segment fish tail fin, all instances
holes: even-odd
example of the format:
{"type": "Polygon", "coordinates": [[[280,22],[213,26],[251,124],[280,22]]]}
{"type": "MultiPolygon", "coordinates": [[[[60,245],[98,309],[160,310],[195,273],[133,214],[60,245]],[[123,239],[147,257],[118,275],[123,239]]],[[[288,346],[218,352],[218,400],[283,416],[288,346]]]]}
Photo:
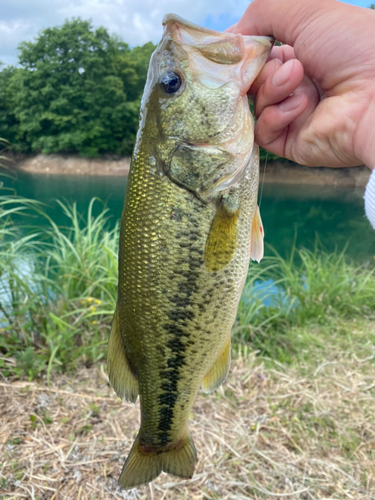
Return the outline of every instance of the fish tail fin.
{"type": "Polygon", "coordinates": [[[172,475],[184,478],[189,479],[193,476],[194,471],[197,460],[197,452],[192,438],[189,431],[187,431],[187,435],[182,446],[172,450],[170,450],[162,455],[163,459],[163,471],[172,475]]]}
{"type": "Polygon", "coordinates": [[[161,455],[157,455],[154,453],[141,453],[140,446],[140,438],[138,433],[138,435],[134,442],[131,450],[126,460],[118,482],[122,488],[128,489],[151,482],[154,479],[162,472],[162,464],[161,455]]]}
{"type": "Polygon", "coordinates": [[[188,436],[183,443],[174,449],[163,451],[142,452],[140,445],[140,439],[138,435],[126,461],[119,479],[119,483],[122,488],[128,489],[151,482],[163,471],[173,475],[188,479],[192,477],[197,459],[195,446],[189,432],[188,436]]]}

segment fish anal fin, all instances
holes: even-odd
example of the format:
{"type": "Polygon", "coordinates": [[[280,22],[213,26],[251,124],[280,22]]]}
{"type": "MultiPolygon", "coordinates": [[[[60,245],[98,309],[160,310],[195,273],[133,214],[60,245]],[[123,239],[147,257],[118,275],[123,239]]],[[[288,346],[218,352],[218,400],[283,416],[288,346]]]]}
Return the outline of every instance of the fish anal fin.
{"type": "Polygon", "coordinates": [[[205,248],[205,262],[207,269],[211,272],[218,271],[224,268],[231,260],[237,248],[237,232],[239,213],[239,209],[236,200],[230,200],[230,198],[224,198],[222,202],[218,205],[216,213],[213,219],[206,243],[205,248]]]}
{"type": "Polygon", "coordinates": [[[229,337],[224,347],[215,363],[210,370],[204,377],[202,381],[202,388],[203,392],[208,393],[212,392],[218,388],[224,382],[227,377],[229,371],[231,358],[231,341],[230,337],[229,337]]]}
{"type": "Polygon", "coordinates": [[[251,231],[250,256],[252,260],[259,262],[261,261],[264,255],[264,230],[260,214],[259,207],[257,206],[254,214],[251,231]]]}
{"type": "Polygon", "coordinates": [[[120,331],[117,311],[116,311],[113,319],[108,346],[108,354],[107,359],[109,380],[114,390],[119,398],[124,398],[128,401],[133,402],[137,400],[139,390],[138,381],[130,367],[122,341],[120,331]]]}
{"type": "Polygon", "coordinates": [[[140,436],[138,435],[126,461],[119,479],[119,483],[122,488],[128,489],[148,483],[157,477],[163,471],[172,475],[188,479],[192,477],[197,460],[197,456],[194,443],[189,432],[187,430],[187,437],[179,441],[175,447],[169,447],[169,449],[148,451],[143,450],[140,441],[140,436]]]}

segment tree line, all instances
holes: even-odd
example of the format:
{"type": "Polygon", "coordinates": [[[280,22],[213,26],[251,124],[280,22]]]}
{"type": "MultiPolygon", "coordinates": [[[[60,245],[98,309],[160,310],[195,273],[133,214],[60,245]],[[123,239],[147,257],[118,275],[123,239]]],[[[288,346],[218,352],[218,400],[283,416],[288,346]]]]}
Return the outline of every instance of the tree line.
{"type": "MultiPolygon", "coordinates": [[[[0,137],[8,141],[12,150],[23,153],[68,153],[92,157],[110,154],[121,156],[131,154],[135,140],[138,123],[139,110],[150,57],[156,46],[149,42],[142,46],[131,48],[117,36],[109,34],[105,27],[94,29],[91,23],[78,18],[66,21],[63,25],[43,30],[33,42],[21,42],[18,48],[19,53],[17,66],[4,66],[0,61],[0,137]]],[[[260,157],[274,159],[275,155],[261,150],[260,157]]]]}
{"type": "Polygon", "coordinates": [[[137,129],[140,101],[146,79],[149,60],[155,46],[150,42],[132,49],[117,36],[110,35],[104,27],[94,29],[90,22],[79,19],[74,19],[65,22],[62,26],[45,29],[33,42],[20,43],[18,66],[0,67],[0,136],[10,142],[14,150],[25,153],[40,152],[48,154],[57,152],[76,153],[85,156],[97,156],[109,153],[120,155],[131,154],[137,129]]]}
{"type": "MultiPolygon", "coordinates": [[[[117,36],[109,34],[104,27],[94,29],[91,23],[78,18],[66,21],[62,26],[44,29],[33,42],[22,42],[19,46],[18,66],[5,66],[0,62],[0,137],[6,139],[15,151],[26,153],[77,153],[83,156],[97,156],[110,153],[118,155],[131,155],[138,124],[138,114],[150,57],[155,47],[151,42],[139,47],[131,48],[117,36]]],[[[261,150],[260,159],[276,159],[276,155],[261,150]]],[[[373,2],[368,8],[375,9],[373,2]]]]}

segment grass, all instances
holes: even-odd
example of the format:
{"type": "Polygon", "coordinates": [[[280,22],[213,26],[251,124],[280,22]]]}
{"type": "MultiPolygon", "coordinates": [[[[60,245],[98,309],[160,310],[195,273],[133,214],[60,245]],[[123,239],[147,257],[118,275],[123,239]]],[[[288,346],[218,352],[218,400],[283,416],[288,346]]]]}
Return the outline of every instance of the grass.
{"type": "MultiPolygon", "coordinates": [[[[0,368],[5,377],[33,378],[45,375],[49,381],[51,373],[73,370],[83,362],[87,367],[105,358],[108,332],[115,305],[117,289],[117,256],[119,228],[108,230],[108,213],[105,207],[99,216],[93,218],[93,206],[99,200],[92,199],[85,217],[78,214],[76,206],[58,202],[68,221],[66,227],[59,227],[46,215],[43,205],[35,201],[4,195],[0,199],[0,368]],[[35,217],[44,217],[49,224],[36,228],[35,217]]],[[[285,259],[276,253],[263,259],[261,265],[251,264],[232,335],[235,349],[245,347],[273,360],[291,363],[302,356],[306,345],[322,342],[311,337],[309,331],[317,325],[328,334],[343,320],[357,318],[373,318],[375,307],[374,263],[359,266],[347,260],[344,253],[325,254],[317,248],[313,251],[293,249],[289,258],[285,259]]]]}
{"type": "Polygon", "coordinates": [[[0,489],[6,500],[23,498],[78,499],[232,500],[277,498],[306,500],[339,499],[374,500],[375,398],[374,373],[375,347],[375,284],[373,263],[360,266],[348,260],[344,253],[326,254],[317,247],[314,251],[294,249],[287,260],[274,252],[259,265],[251,264],[233,332],[233,360],[229,377],[224,386],[212,395],[198,395],[189,427],[197,447],[199,460],[193,480],[185,481],[163,474],[151,485],[126,492],[118,489],[117,480],[139,425],[139,406],[118,401],[109,385],[105,370],[106,343],[116,299],[118,228],[108,229],[108,211],[92,217],[93,199],[84,218],[79,215],[74,205],[59,204],[69,223],[61,228],[45,215],[44,207],[34,201],[3,195],[0,199],[0,412],[0,489]],[[35,227],[36,217],[44,217],[49,224],[35,227]]]}
{"type": "Polygon", "coordinates": [[[9,193],[14,194],[14,189],[4,185],[4,179],[10,179],[15,180],[15,175],[12,169],[2,163],[1,162],[2,160],[6,162],[10,159],[2,155],[7,151],[7,149],[10,145],[6,139],[0,138],[0,187],[0,191],[9,193]]]}
{"type": "Polygon", "coordinates": [[[199,460],[193,479],[186,481],[163,474],[150,485],[123,492],[118,488],[117,480],[139,425],[139,406],[118,401],[108,383],[103,362],[88,369],[80,367],[75,374],[52,374],[50,387],[44,381],[0,383],[0,401],[2,416],[0,441],[3,445],[3,465],[0,469],[0,484],[8,499],[34,498],[89,499],[222,500],[268,499],[272,498],[308,500],[339,499],[375,500],[374,460],[375,430],[374,341],[375,321],[351,318],[336,327],[329,336],[321,325],[316,325],[310,334],[325,341],[326,350],[312,344],[309,349],[310,355],[297,363],[269,363],[268,359],[254,353],[238,352],[232,363],[230,374],[224,386],[211,395],[198,394],[188,426],[197,448],[199,460]]]}
{"type": "Polygon", "coordinates": [[[318,324],[324,330],[334,328],[341,321],[353,318],[374,318],[375,304],[375,269],[373,263],[357,265],[345,257],[345,252],[328,254],[320,251],[318,245],[314,251],[293,248],[288,259],[283,258],[274,251],[274,256],[266,257],[255,271],[252,265],[239,307],[237,322],[234,328],[234,337],[240,344],[247,344],[265,356],[285,362],[301,356],[302,348],[316,341],[309,334],[302,336],[300,331],[318,324]],[[298,330],[298,336],[294,333],[298,330]]]}
{"type": "Polygon", "coordinates": [[[26,376],[31,379],[43,373],[49,375],[54,370],[68,370],[74,368],[78,361],[90,364],[104,357],[110,318],[115,306],[117,287],[117,265],[118,229],[106,230],[107,214],[106,209],[96,218],[92,218],[93,199],[89,206],[86,219],[82,220],[74,206],[59,204],[70,222],[66,228],[57,227],[51,219],[46,229],[32,230],[33,217],[47,217],[41,205],[33,201],[3,196],[0,200],[2,225],[0,231],[0,323],[1,331],[0,346],[2,368],[5,375],[26,376]],[[22,227],[16,223],[18,215],[30,217],[30,225],[22,227]]]}

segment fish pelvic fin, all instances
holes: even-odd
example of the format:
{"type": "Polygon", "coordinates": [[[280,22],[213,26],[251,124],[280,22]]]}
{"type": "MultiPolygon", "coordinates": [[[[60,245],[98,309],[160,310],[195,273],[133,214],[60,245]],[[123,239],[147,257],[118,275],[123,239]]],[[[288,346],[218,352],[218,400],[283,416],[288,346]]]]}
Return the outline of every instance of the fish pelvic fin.
{"type": "Polygon", "coordinates": [[[264,230],[260,214],[259,207],[257,206],[254,214],[251,231],[250,256],[251,259],[259,263],[262,259],[264,255],[264,230]]]}
{"type": "Polygon", "coordinates": [[[237,248],[237,232],[239,213],[238,201],[233,197],[227,195],[222,197],[221,202],[218,206],[216,213],[213,219],[206,243],[205,250],[205,262],[207,269],[211,272],[218,271],[224,268],[231,260],[237,248]]]}
{"type": "Polygon", "coordinates": [[[114,315],[109,339],[107,360],[109,380],[118,397],[122,399],[124,398],[130,402],[136,402],[139,391],[138,381],[131,369],[126,354],[121,337],[119,325],[118,312],[116,310],[114,315]]]}
{"type": "Polygon", "coordinates": [[[217,389],[220,385],[221,386],[226,379],[229,371],[231,358],[231,341],[230,336],[216,361],[212,367],[209,371],[204,377],[201,386],[204,393],[210,393],[217,389]]]}
{"type": "Polygon", "coordinates": [[[172,475],[187,479],[190,479],[193,475],[197,459],[196,449],[190,433],[187,430],[187,437],[178,441],[178,445],[167,450],[160,450],[146,451],[141,447],[139,433],[126,460],[121,474],[119,479],[119,483],[122,488],[127,489],[146,484],[152,481],[163,471],[172,475]]]}

